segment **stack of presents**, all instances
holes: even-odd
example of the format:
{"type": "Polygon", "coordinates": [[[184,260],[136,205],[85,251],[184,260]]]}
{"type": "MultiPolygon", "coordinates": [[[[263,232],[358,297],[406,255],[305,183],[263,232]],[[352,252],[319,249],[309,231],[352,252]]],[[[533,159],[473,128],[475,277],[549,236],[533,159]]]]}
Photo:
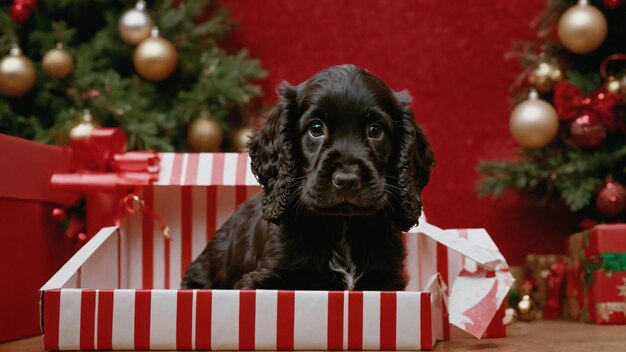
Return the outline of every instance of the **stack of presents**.
{"type": "Polygon", "coordinates": [[[626,324],[626,224],[617,223],[596,225],[587,230],[573,234],[566,241],[567,253],[563,255],[557,254],[531,254],[527,256],[524,268],[512,267],[516,282],[509,294],[509,305],[516,308],[520,320],[531,321],[537,319],[550,320],[565,319],[582,322],[600,324],[626,324]]]}
{"type": "MultiPolygon", "coordinates": [[[[125,152],[125,136],[117,129],[97,129],[89,140],[72,141],[71,148],[57,148],[0,135],[0,149],[15,151],[0,154],[0,162],[11,166],[0,182],[0,226],[6,230],[1,240],[3,288],[0,301],[0,315],[12,318],[0,320],[0,341],[43,333],[46,349],[74,350],[113,349],[210,349],[283,350],[287,349],[332,350],[431,350],[437,342],[465,332],[477,337],[505,337],[504,314],[506,296],[514,281],[506,261],[484,229],[443,230],[424,221],[404,235],[408,253],[405,266],[410,279],[407,290],[398,292],[243,290],[179,290],[181,278],[188,264],[203,250],[207,242],[238,205],[261,190],[251,171],[248,154],[228,153],[185,154],[179,153],[125,152]],[[63,226],[53,216],[55,210],[68,208],[82,198],[88,241],[64,234],[63,226]]],[[[613,321],[619,304],[614,297],[592,287],[605,281],[619,284],[625,275],[607,268],[615,259],[603,254],[605,246],[616,248],[604,242],[602,229],[584,236],[569,249],[584,256],[569,264],[572,275],[578,278],[571,298],[582,305],[578,316],[595,322],[597,316],[613,321]],[[574,269],[593,277],[575,276],[574,269]]]]}

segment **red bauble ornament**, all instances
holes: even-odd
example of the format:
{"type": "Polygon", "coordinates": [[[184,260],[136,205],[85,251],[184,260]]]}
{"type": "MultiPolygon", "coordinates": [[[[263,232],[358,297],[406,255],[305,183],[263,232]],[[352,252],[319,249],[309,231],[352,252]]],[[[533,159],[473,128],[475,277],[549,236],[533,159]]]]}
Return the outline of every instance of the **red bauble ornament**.
{"type": "Polygon", "coordinates": [[[616,182],[609,176],[600,190],[596,198],[596,206],[601,213],[606,216],[616,216],[626,210],[626,188],[623,184],[616,182]]]}
{"type": "Polygon", "coordinates": [[[14,0],[10,10],[11,17],[15,22],[20,24],[26,22],[30,17],[33,11],[37,10],[37,0],[14,0]]]}
{"type": "Polygon", "coordinates": [[[59,223],[62,223],[67,217],[67,212],[62,208],[57,208],[59,207],[55,208],[54,208],[51,213],[51,218],[55,221],[59,223]]]}
{"type": "Polygon", "coordinates": [[[609,9],[615,9],[623,5],[624,4],[624,0],[605,0],[603,1],[604,7],[605,7],[609,9]]]}
{"type": "Polygon", "coordinates": [[[595,114],[585,113],[571,122],[570,129],[571,141],[579,147],[591,149],[599,147],[605,140],[607,132],[607,128],[595,114]]]}
{"type": "Polygon", "coordinates": [[[31,11],[31,12],[36,10],[37,8],[37,0],[15,0],[15,2],[20,2],[27,8],[31,11]]]}
{"type": "Polygon", "coordinates": [[[19,24],[26,22],[29,18],[31,14],[31,12],[25,5],[18,1],[15,1],[12,5],[10,9],[10,14],[13,21],[19,24]]]}
{"type": "Polygon", "coordinates": [[[580,221],[579,226],[582,230],[588,230],[592,228],[598,224],[598,222],[590,218],[584,218],[584,219],[580,221]]]}
{"type": "Polygon", "coordinates": [[[81,242],[86,242],[87,238],[87,235],[84,233],[82,232],[77,235],[77,238],[80,243],[81,242]]]}

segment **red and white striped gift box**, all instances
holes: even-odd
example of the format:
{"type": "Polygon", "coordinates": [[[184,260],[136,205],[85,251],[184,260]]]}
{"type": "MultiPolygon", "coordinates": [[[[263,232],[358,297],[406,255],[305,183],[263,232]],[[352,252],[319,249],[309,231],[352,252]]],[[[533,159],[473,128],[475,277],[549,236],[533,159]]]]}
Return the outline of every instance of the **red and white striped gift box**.
{"type": "Polygon", "coordinates": [[[120,284],[125,276],[122,262],[129,260],[130,251],[122,250],[129,235],[114,227],[103,229],[91,240],[42,288],[44,344],[47,349],[61,350],[128,349],[284,350],[301,349],[324,350],[407,350],[432,349],[434,342],[442,337],[433,328],[433,321],[438,321],[440,326],[442,299],[434,276],[427,291],[378,292],[286,291],[264,290],[250,291],[226,290],[132,289],[120,284]]]}
{"type": "Polygon", "coordinates": [[[149,211],[127,216],[119,227],[104,228],[79,251],[42,289],[42,319],[45,347],[49,349],[255,349],[259,350],[294,349],[401,349],[408,350],[431,349],[436,341],[447,336],[449,330],[443,292],[439,291],[439,282],[446,282],[449,287],[462,269],[462,255],[439,244],[430,236],[414,231],[405,235],[408,250],[407,269],[411,280],[407,292],[256,291],[218,290],[177,290],[186,267],[202,250],[215,231],[230,215],[238,205],[261,190],[250,170],[248,155],[242,154],[181,154],[163,153],[161,157],[159,182],[138,192],[149,211]],[[157,212],[170,227],[171,239],[166,239],[153,217],[157,212]]]}

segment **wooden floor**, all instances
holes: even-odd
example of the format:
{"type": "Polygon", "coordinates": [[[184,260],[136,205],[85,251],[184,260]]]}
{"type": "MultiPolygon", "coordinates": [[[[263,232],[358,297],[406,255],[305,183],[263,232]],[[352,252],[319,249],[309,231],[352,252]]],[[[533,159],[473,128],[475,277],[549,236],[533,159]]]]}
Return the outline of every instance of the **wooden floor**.
{"type": "MultiPolygon", "coordinates": [[[[586,351],[608,351],[613,352],[625,350],[626,342],[626,325],[603,326],[559,321],[538,321],[529,323],[516,323],[508,327],[508,338],[478,340],[467,337],[437,343],[435,351],[508,351],[523,352],[546,351],[565,351],[569,352],[586,351]]],[[[31,338],[0,344],[0,351],[43,351],[42,338],[38,336],[31,338]]]]}

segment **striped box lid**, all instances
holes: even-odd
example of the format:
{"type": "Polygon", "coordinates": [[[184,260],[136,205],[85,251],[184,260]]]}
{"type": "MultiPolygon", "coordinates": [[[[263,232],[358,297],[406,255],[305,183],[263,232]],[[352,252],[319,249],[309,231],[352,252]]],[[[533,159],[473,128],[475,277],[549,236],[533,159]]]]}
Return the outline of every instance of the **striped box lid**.
{"type": "Polygon", "coordinates": [[[160,165],[159,178],[155,185],[162,186],[178,185],[217,186],[226,185],[255,186],[259,185],[251,170],[250,161],[250,156],[246,153],[160,153],[160,165]]]}

